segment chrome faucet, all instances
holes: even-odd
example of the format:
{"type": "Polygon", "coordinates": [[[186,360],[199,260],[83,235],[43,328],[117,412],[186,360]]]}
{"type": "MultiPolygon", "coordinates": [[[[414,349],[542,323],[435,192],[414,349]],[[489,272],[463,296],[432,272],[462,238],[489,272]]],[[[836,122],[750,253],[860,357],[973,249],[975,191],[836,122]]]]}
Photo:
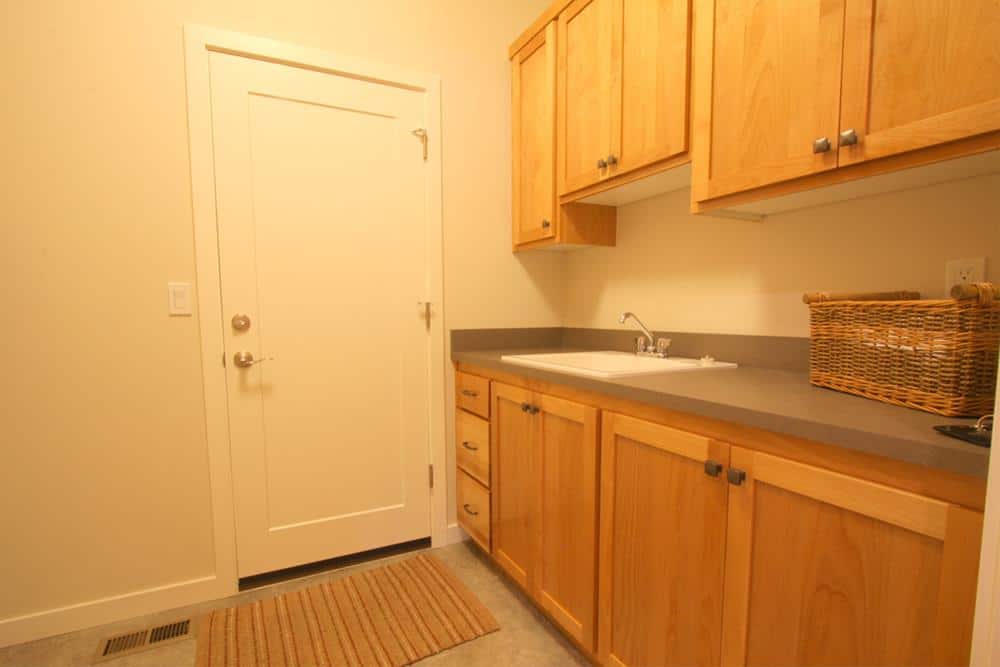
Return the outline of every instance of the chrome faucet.
{"type": "Polygon", "coordinates": [[[636,355],[654,356],[664,358],[668,356],[669,348],[671,344],[671,340],[667,338],[662,338],[654,339],[653,335],[640,319],[632,312],[626,311],[621,314],[619,318],[619,324],[625,324],[628,319],[633,319],[645,336],[636,338],[636,355]]]}

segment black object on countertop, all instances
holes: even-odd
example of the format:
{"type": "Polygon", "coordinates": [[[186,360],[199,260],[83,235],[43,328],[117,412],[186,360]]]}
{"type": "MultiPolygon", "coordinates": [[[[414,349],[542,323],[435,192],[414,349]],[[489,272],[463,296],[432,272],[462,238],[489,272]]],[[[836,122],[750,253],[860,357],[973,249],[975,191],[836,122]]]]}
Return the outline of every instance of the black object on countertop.
{"type": "Polygon", "coordinates": [[[962,440],[978,446],[986,447],[990,447],[991,437],[991,430],[978,427],[974,425],[970,426],[960,425],[940,425],[934,427],[934,429],[948,436],[962,440]]]}

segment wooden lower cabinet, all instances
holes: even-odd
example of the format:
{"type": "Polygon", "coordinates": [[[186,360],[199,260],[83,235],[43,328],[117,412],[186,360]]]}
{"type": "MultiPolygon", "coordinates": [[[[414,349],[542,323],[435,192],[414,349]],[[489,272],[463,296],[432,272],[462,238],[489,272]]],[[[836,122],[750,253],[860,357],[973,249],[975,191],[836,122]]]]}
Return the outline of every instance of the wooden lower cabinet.
{"type": "Polygon", "coordinates": [[[730,473],[739,484],[730,487],[726,555],[722,664],[728,665],[840,665],[968,665],[983,514],[940,501],[767,454],[732,447],[730,473]]]}
{"type": "Polygon", "coordinates": [[[657,666],[719,665],[720,653],[727,491],[723,467],[728,463],[729,446],[696,435],[606,411],[602,416],[600,608],[599,658],[604,665],[657,666]]]}
{"type": "Polygon", "coordinates": [[[587,651],[593,651],[596,622],[596,581],[598,446],[598,409],[494,382],[492,434],[493,452],[493,555],[498,564],[533,597],[555,622],[587,651]]]}
{"type": "Polygon", "coordinates": [[[969,659],[983,515],[980,511],[833,470],[744,447],[526,388],[493,381],[491,388],[489,489],[460,469],[460,508],[474,511],[464,521],[496,561],[593,660],[614,667],[713,665],[777,667],[789,666],[968,665],[969,659]],[[479,507],[490,498],[489,527],[479,507]]]}

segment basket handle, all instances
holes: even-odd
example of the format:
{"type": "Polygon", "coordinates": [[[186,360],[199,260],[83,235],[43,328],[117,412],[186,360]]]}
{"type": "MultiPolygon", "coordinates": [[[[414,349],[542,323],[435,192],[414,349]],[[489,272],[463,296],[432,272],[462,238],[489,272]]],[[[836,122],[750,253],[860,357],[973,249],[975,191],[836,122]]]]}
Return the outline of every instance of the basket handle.
{"type": "Polygon", "coordinates": [[[981,283],[961,284],[955,285],[951,290],[951,296],[956,299],[966,299],[977,298],[980,306],[987,307],[992,306],[995,301],[1000,301],[1000,287],[988,282],[979,282],[981,283]]]}
{"type": "Polygon", "coordinates": [[[913,291],[893,291],[891,292],[849,293],[834,293],[828,292],[806,293],[803,296],[803,302],[807,304],[818,303],[832,301],[887,301],[910,300],[920,299],[920,293],[913,291]]]}

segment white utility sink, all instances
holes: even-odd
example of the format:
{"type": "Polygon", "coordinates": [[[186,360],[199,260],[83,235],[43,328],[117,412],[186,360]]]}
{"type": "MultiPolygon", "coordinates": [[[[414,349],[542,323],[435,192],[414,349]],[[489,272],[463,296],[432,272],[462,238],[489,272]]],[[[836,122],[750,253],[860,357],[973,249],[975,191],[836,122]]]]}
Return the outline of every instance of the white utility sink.
{"type": "Polygon", "coordinates": [[[675,357],[662,358],[638,355],[619,351],[596,351],[594,352],[580,352],[504,355],[500,358],[506,362],[572,374],[600,378],[613,378],[629,376],[720,368],[734,368],[738,365],[733,363],[675,357]]]}

